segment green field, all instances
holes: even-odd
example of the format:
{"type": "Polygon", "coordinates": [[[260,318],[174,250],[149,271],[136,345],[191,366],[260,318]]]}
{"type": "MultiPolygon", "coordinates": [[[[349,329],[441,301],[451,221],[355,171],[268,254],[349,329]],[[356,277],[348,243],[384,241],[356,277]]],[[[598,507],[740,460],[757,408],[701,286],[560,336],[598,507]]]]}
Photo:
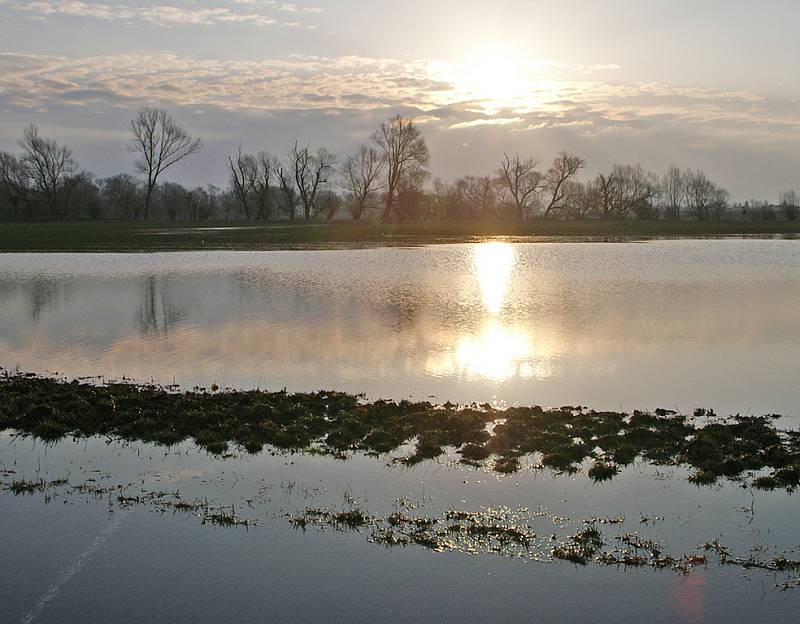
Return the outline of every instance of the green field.
{"type": "Polygon", "coordinates": [[[193,222],[175,223],[112,221],[93,221],[0,223],[0,252],[25,251],[118,251],[122,252],[212,249],[244,250],[405,245],[469,242],[495,237],[528,239],[621,240],[669,237],[782,236],[800,235],[800,221],[736,222],[601,221],[597,220],[578,221],[532,220],[523,222],[496,222],[373,223],[334,222],[303,224],[278,223],[264,224],[225,222],[193,222]]]}

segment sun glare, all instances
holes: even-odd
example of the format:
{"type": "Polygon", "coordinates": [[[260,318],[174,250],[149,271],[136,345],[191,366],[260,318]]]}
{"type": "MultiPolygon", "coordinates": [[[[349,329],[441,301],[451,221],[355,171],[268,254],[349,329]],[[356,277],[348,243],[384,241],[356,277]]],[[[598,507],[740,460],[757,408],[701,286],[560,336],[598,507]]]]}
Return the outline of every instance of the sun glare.
{"type": "Polygon", "coordinates": [[[484,305],[489,313],[496,314],[500,312],[505,301],[508,285],[513,269],[515,261],[515,253],[512,245],[499,242],[491,242],[476,246],[473,259],[475,273],[482,295],[484,305]]]}
{"type": "Polygon", "coordinates": [[[502,315],[516,261],[515,249],[512,245],[500,242],[488,242],[473,247],[473,261],[474,275],[485,311],[486,319],[478,331],[458,336],[450,350],[429,359],[426,366],[429,373],[441,376],[457,374],[470,378],[484,378],[498,383],[515,377],[538,378],[547,376],[547,370],[536,358],[537,352],[532,337],[524,328],[505,325],[502,315]]]}
{"type": "Polygon", "coordinates": [[[536,105],[537,84],[542,75],[534,69],[542,65],[527,58],[525,54],[509,47],[495,46],[474,49],[462,57],[452,62],[431,64],[430,71],[437,77],[452,84],[454,98],[461,101],[472,101],[489,114],[503,109],[530,109],[536,105]]]}

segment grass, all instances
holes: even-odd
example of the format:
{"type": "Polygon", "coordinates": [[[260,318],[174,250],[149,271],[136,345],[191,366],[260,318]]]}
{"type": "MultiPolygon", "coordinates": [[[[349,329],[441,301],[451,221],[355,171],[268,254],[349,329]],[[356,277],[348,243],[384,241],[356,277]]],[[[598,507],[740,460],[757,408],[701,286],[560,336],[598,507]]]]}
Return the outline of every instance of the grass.
{"type": "Polygon", "coordinates": [[[702,237],[800,235],[800,221],[724,222],[612,220],[565,221],[537,219],[523,222],[485,221],[454,221],[423,223],[335,222],[304,224],[295,223],[183,222],[172,223],[117,221],[20,222],[0,224],[0,252],[47,251],[82,252],[139,252],[205,250],[246,250],[306,248],[340,246],[348,247],[472,242],[491,237],[523,237],[527,239],[552,238],[604,240],[637,239],[668,237],[702,237]]]}
{"type": "Polygon", "coordinates": [[[361,396],[335,392],[298,393],[257,391],[184,391],[116,382],[100,386],[78,381],[71,382],[21,373],[0,373],[0,431],[11,430],[51,442],[69,436],[81,438],[102,436],[169,446],[190,440],[211,454],[224,457],[231,452],[259,453],[264,447],[290,451],[310,451],[344,459],[354,452],[378,455],[395,451],[417,441],[410,455],[393,458],[406,465],[435,460],[446,453],[457,453],[465,463],[485,465],[499,473],[517,472],[523,457],[541,454],[542,464],[557,472],[575,473],[589,461],[588,476],[598,484],[615,478],[620,465],[608,462],[607,457],[637,458],[654,465],[683,465],[693,469],[689,480],[699,486],[710,485],[722,477],[742,481],[753,474],[752,486],[764,490],[784,489],[791,492],[800,486],[800,436],[776,429],[774,416],[738,416],[709,420],[676,414],[600,412],[573,408],[544,409],[536,406],[495,410],[488,406],[439,406],[426,402],[367,401],[361,396]]]}

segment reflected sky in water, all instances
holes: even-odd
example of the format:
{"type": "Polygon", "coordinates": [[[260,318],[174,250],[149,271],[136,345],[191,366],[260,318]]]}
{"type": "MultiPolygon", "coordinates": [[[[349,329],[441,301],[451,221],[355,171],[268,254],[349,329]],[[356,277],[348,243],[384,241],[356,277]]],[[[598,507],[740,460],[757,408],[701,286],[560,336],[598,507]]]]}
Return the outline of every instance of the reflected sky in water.
{"type": "Polygon", "coordinates": [[[138,254],[5,254],[0,257],[0,365],[73,376],[102,375],[192,385],[304,389],[334,388],[383,397],[510,403],[583,404],[598,408],[713,407],[719,411],[778,412],[797,417],[795,388],[800,344],[800,243],[776,240],[720,240],[606,244],[513,244],[500,242],[406,249],[138,254]]]}

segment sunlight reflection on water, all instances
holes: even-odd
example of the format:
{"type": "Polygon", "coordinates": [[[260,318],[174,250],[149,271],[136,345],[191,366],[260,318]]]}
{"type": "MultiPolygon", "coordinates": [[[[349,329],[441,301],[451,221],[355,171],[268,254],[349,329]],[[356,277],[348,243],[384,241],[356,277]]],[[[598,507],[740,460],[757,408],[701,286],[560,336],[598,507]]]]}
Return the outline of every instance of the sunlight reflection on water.
{"type": "Polygon", "coordinates": [[[673,407],[796,414],[796,354],[800,345],[800,245],[797,241],[727,240],[719,241],[661,241],[644,244],[526,244],[495,242],[402,249],[269,252],[209,252],[138,254],[3,254],[0,259],[0,366],[77,376],[98,374],[170,383],[311,390],[326,387],[390,398],[412,397],[481,402],[495,397],[504,403],[582,404],[601,409],[673,407]]]}

